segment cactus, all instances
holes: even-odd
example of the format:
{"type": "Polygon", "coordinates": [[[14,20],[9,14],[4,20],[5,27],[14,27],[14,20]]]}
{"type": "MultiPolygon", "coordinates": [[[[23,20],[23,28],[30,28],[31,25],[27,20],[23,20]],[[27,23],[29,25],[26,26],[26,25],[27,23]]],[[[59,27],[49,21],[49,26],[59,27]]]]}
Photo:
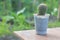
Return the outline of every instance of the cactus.
{"type": "Polygon", "coordinates": [[[40,4],[38,8],[39,8],[39,14],[37,15],[45,15],[46,11],[47,11],[47,7],[46,4],[40,4]]]}

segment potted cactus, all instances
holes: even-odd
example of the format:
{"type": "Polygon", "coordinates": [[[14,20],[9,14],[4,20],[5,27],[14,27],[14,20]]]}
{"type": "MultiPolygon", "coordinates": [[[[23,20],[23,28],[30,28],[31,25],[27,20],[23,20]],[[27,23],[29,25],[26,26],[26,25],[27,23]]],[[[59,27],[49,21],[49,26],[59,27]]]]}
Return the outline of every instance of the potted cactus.
{"type": "Polygon", "coordinates": [[[34,14],[34,20],[36,31],[37,34],[40,35],[46,35],[47,34],[47,30],[48,24],[49,14],[46,14],[47,9],[47,5],[43,3],[39,5],[38,8],[39,11],[38,14],[34,14]]]}

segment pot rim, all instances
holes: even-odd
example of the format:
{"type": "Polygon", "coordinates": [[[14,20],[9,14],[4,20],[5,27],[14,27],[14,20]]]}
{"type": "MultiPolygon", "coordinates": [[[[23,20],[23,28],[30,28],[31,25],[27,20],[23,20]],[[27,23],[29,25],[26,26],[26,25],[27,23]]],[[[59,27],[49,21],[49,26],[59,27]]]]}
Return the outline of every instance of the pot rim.
{"type": "Polygon", "coordinates": [[[39,18],[44,18],[48,17],[49,19],[50,14],[41,15],[35,14],[33,15],[39,18]]]}

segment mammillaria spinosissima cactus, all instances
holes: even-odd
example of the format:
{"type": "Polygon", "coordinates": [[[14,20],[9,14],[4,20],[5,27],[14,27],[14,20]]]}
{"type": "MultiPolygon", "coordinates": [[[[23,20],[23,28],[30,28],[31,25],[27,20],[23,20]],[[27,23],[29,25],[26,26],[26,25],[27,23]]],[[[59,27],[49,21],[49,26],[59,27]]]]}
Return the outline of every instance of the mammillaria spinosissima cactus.
{"type": "Polygon", "coordinates": [[[45,15],[45,14],[47,10],[47,5],[43,3],[39,5],[39,10],[38,8],[39,12],[38,15],[45,15]]]}

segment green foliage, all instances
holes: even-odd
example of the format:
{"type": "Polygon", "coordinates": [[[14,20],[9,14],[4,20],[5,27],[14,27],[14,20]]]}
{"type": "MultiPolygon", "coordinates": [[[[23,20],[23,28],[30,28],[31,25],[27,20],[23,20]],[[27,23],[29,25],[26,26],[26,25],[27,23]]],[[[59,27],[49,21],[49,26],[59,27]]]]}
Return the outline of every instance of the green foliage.
{"type": "Polygon", "coordinates": [[[28,4],[32,3],[32,0],[21,0],[21,2],[28,4]]]}
{"type": "Polygon", "coordinates": [[[60,22],[58,21],[54,22],[49,22],[48,27],[51,28],[60,27],[60,22]]]}
{"type": "Polygon", "coordinates": [[[0,1],[0,15],[8,15],[11,11],[12,7],[11,9],[11,0],[2,0],[4,1],[0,1]]]}
{"type": "Polygon", "coordinates": [[[7,26],[6,21],[3,17],[3,21],[1,22],[0,23],[0,34],[1,36],[6,34],[10,34],[11,33],[9,29],[10,25],[8,25],[7,26]]]}
{"type": "Polygon", "coordinates": [[[16,16],[13,12],[11,15],[11,16],[3,16],[2,18],[3,20],[4,21],[0,22],[0,35],[10,34],[11,33],[16,30],[17,31],[18,30],[22,30],[33,29],[33,28],[30,24],[26,23],[25,18],[25,16],[21,14],[17,15],[16,16]],[[8,23],[7,25],[7,21],[13,19],[14,23],[13,25],[12,25],[8,23]],[[12,15],[13,15],[14,16],[12,16],[12,15]]]}
{"type": "Polygon", "coordinates": [[[0,16],[1,16],[3,12],[4,14],[4,2],[0,2],[0,16]]]}
{"type": "Polygon", "coordinates": [[[32,29],[31,25],[27,23],[26,23],[24,15],[19,15],[21,16],[17,16],[19,17],[15,19],[15,24],[13,30],[23,30],[32,29]]]}
{"type": "Polygon", "coordinates": [[[47,12],[51,14],[51,12],[52,12],[54,8],[58,8],[58,0],[48,0],[45,2],[48,6],[48,11],[47,12]]]}

